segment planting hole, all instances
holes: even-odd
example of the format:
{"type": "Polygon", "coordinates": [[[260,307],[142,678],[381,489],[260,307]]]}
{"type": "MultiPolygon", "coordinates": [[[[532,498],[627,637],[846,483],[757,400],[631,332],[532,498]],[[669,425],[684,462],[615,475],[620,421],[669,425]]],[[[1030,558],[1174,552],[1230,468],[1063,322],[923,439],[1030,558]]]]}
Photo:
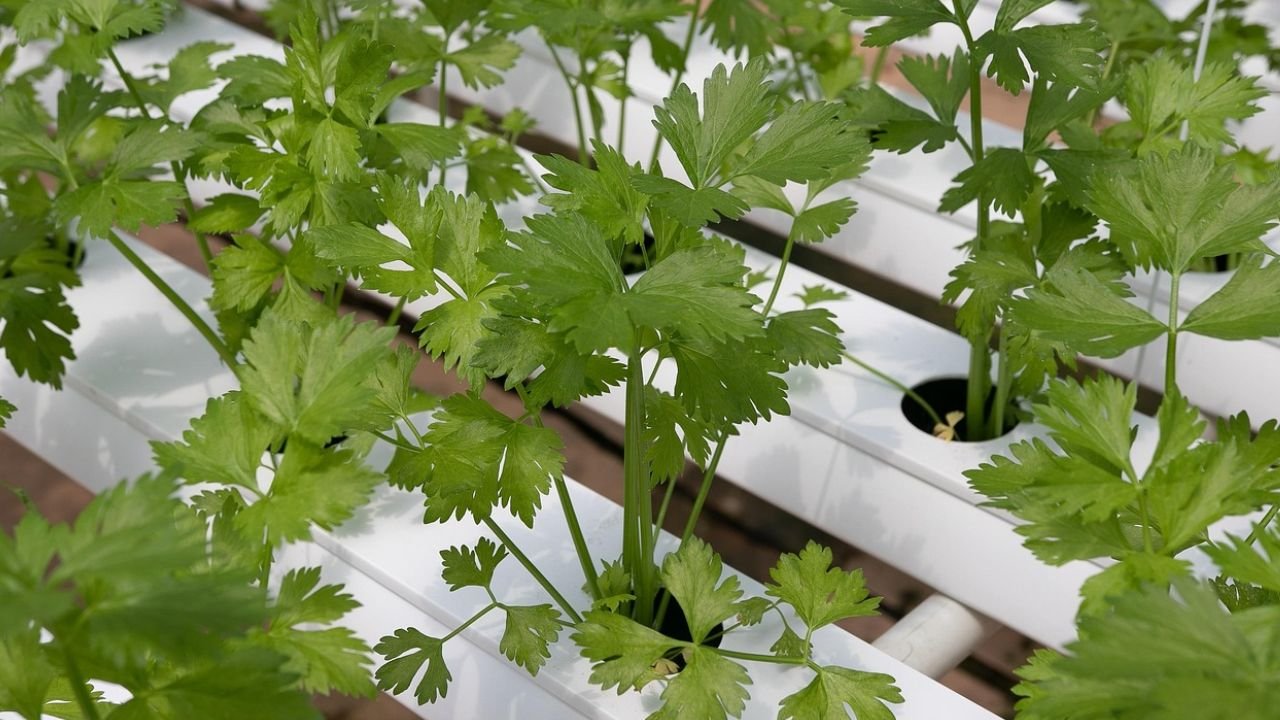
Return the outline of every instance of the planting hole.
{"type": "MultiPolygon", "coordinates": [[[[968,382],[967,378],[942,378],[927,381],[912,388],[913,392],[930,405],[941,419],[946,422],[949,413],[963,412],[966,406],[968,382]]],[[[913,398],[904,394],[900,404],[901,411],[907,420],[916,428],[931,435],[938,436],[936,420],[913,398]]],[[[967,418],[962,418],[953,425],[955,431],[954,440],[962,442],[969,441],[967,418]]],[[[1000,435],[1008,434],[1019,422],[1011,406],[1005,412],[1005,426],[1000,435]]],[[[994,389],[987,398],[986,410],[989,415],[994,402],[994,389]]]]}
{"type": "MultiPolygon", "coordinates": [[[[684,611],[673,596],[669,601],[665,616],[658,630],[668,637],[683,641],[691,641],[692,637],[684,611]]],[[[721,634],[724,630],[724,625],[720,622],[708,635],[708,640],[703,644],[708,647],[720,647],[723,638],[721,634]]],[[[669,654],[668,659],[672,660],[679,670],[683,670],[686,664],[683,653],[678,650],[673,650],[674,655],[669,654]]],[[[656,597],[654,605],[655,614],[661,605],[662,599],[667,596],[666,590],[661,590],[656,597]]]]}

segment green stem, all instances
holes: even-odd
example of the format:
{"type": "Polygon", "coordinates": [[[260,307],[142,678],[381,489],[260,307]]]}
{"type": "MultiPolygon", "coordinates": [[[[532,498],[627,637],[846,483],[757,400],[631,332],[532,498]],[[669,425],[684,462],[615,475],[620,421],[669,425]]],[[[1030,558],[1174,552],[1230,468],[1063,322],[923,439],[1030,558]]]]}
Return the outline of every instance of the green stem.
{"type": "Polygon", "coordinates": [[[237,366],[235,355],[208,325],[180,295],[157,274],[114,232],[107,232],[107,239],[121,254],[136,269],[184,315],[219,355],[225,364],[234,370],[237,366]]]}
{"type": "Polygon", "coordinates": [[[488,613],[500,605],[496,602],[492,602],[476,613],[469,619],[441,638],[440,642],[444,643],[460,634],[488,613]]]}
{"type": "Polygon", "coordinates": [[[486,526],[499,540],[507,550],[554,600],[571,620],[575,623],[581,623],[582,619],[565,598],[527,556],[516,545],[507,533],[490,517],[486,517],[482,521],[486,526]]]}
{"type": "MultiPolygon", "coordinates": [[[[557,475],[553,479],[570,534],[579,560],[582,567],[588,590],[593,599],[601,599],[598,577],[592,556],[586,542],[583,531],[566,483],[562,475],[557,475]]],[[[527,412],[534,413],[533,417],[536,426],[543,427],[542,419],[535,413],[540,410],[531,399],[522,381],[514,386],[527,412]]]]}
{"type": "MultiPolygon", "coordinates": [[[[1100,78],[1100,85],[1104,84],[1109,77],[1113,69],[1121,44],[1119,40],[1114,40],[1111,45],[1107,60],[1100,78]]],[[[1092,128],[1098,112],[1098,108],[1095,108],[1086,115],[1085,122],[1086,126],[1092,128]]]]}
{"type": "Polygon", "coordinates": [[[671,499],[672,499],[678,480],[677,478],[671,478],[668,482],[661,505],[654,524],[655,528],[659,530],[663,529],[665,525],[665,521],[671,499]]]}
{"type": "Polygon", "coordinates": [[[1009,360],[1008,353],[1008,339],[1007,324],[1002,324],[998,331],[998,375],[995,398],[988,435],[992,439],[1003,434],[1005,426],[1005,414],[1012,383],[1012,364],[1009,360]]]}
{"type": "Polygon", "coordinates": [[[705,472],[697,495],[681,537],[681,547],[691,538],[712,486],[715,476],[715,469],[717,468],[728,440],[728,431],[722,431],[718,440],[717,447],[705,472]]]}
{"type": "Polygon", "coordinates": [[[944,424],[942,419],[932,406],[921,396],[912,389],[891,376],[861,360],[847,351],[842,351],[842,357],[851,362],[902,392],[909,398],[918,404],[930,417],[936,425],[944,424]]]}
{"type": "Polygon", "coordinates": [[[869,78],[872,86],[878,83],[888,60],[890,46],[882,46],[878,51],[873,62],[869,78]]]}
{"type": "Polygon", "coordinates": [[[586,542],[564,478],[560,476],[556,476],[553,481],[564,512],[565,517],[579,561],[582,567],[588,591],[596,601],[601,598],[598,576],[591,554],[586,542]]]}
{"type": "MultiPolygon", "coordinates": [[[[134,78],[124,68],[113,48],[108,50],[108,56],[110,60],[143,117],[149,120],[151,116],[145,101],[137,87],[134,78]]],[[[196,239],[198,249],[207,270],[211,268],[212,255],[207,238],[204,233],[192,231],[196,239]]],[[[184,193],[183,202],[186,215],[188,222],[195,215],[195,209],[189,193],[184,193]]],[[[175,161],[169,163],[175,182],[183,183],[185,189],[185,180],[179,164],[175,161]]]]}
{"type": "MultiPolygon", "coordinates": [[[[446,34],[443,41],[444,49],[440,62],[438,89],[438,123],[440,128],[446,128],[449,102],[447,92],[448,66],[446,61],[448,44],[450,39],[450,34],[446,34]]],[[[439,172],[438,185],[445,186],[448,168],[448,163],[442,163],[439,172]]]]}
{"type": "Polygon", "coordinates": [[[386,326],[393,326],[397,325],[407,302],[407,296],[401,296],[386,319],[386,326]]]}
{"type": "Polygon", "coordinates": [[[96,705],[89,692],[87,683],[76,661],[69,648],[60,642],[68,681],[71,685],[82,714],[86,720],[100,720],[96,705]]]}
{"type": "Polygon", "coordinates": [[[1179,296],[1181,273],[1172,273],[1171,277],[1170,300],[1165,368],[1164,395],[1169,398],[1177,391],[1176,376],[1176,362],[1179,306],[1179,296]]]}
{"type": "Polygon", "coordinates": [[[1274,519],[1280,511],[1280,504],[1272,506],[1260,521],[1256,524],[1246,540],[1246,545],[1251,546],[1266,529],[1274,519]]]}
{"type": "Polygon", "coordinates": [[[619,154],[625,157],[624,147],[625,143],[625,132],[627,112],[627,101],[630,96],[630,89],[628,83],[632,46],[628,43],[623,57],[622,72],[622,79],[623,97],[619,99],[619,112],[617,142],[616,148],[619,154]]]}
{"type": "Polygon", "coordinates": [[[808,659],[804,657],[793,657],[770,655],[729,650],[722,648],[714,648],[715,652],[725,657],[747,661],[761,662],[777,664],[792,665],[804,665],[809,663],[808,659]]]}
{"type": "Polygon", "coordinates": [[[570,94],[578,143],[578,162],[584,166],[589,166],[589,159],[585,131],[585,125],[582,119],[581,105],[579,97],[579,86],[570,74],[552,43],[547,39],[546,44],[562,78],[570,94]]]}
{"type": "Polygon", "coordinates": [[[795,243],[794,234],[795,225],[793,222],[791,230],[788,235],[780,261],[779,268],[767,300],[761,314],[767,317],[775,302],[781,287],[783,276],[789,264],[792,251],[795,243]]]}
{"type": "Polygon", "coordinates": [[[412,452],[418,452],[420,448],[409,443],[391,436],[384,432],[375,430],[371,432],[374,436],[392,446],[412,452]]]}
{"type": "MultiPolygon", "coordinates": [[[[694,2],[690,4],[692,14],[687,33],[684,40],[681,52],[681,62],[672,83],[671,88],[667,95],[670,96],[681,83],[687,65],[693,42],[697,34],[697,30],[700,18],[699,10],[701,6],[701,2],[694,2]]],[[[650,172],[654,172],[658,165],[658,158],[665,139],[658,133],[651,155],[649,163],[650,172]]]]}
{"type": "MultiPolygon", "coordinates": [[[[985,404],[991,389],[990,368],[989,335],[970,339],[971,344],[966,403],[967,426],[970,430],[970,440],[978,440],[986,427],[985,404]]],[[[985,155],[983,135],[982,92],[980,63],[972,60],[969,64],[970,84],[969,96],[970,100],[971,160],[975,166],[982,161],[985,155]]],[[[980,251],[989,232],[989,209],[985,195],[980,193],[977,199],[977,234],[974,241],[974,252],[980,251]]],[[[976,58],[975,42],[959,0],[953,0],[952,4],[966,43],[970,57],[976,58]]]]}
{"type": "Polygon", "coordinates": [[[645,412],[644,400],[645,386],[639,343],[635,343],[629,360],[626,393],[624,456],[624,510],[623,514],[624,566],[632,578],[636,596],[633,612],[636,621],[647,625],[652,617],[656,589],[653,584],[652,528],[652,510],[649,489],[649,474],[645,456],[644,432],[645,412]]]}

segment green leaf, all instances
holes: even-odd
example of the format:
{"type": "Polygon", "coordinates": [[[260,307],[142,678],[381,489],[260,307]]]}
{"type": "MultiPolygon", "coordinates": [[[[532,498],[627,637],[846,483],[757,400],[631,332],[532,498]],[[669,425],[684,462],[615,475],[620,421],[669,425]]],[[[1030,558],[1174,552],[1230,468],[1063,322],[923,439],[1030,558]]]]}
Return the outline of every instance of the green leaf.
{"type": "Polygon", "coordinates": [[[1115,599],[1113,611],[1083,620],[1080,639],[1069,645],[1070,655],[1055,660],[1031,676],[1030,697],[1019,705],[1021,710],[1045,718],[1161,717],[1171,720],[1266,720],[1276,700],[1276,686],[1266,679],[1275,673],[1275,657],[1267,650],[1276,644],[1277,608],[1261,608],[1231,615],[1222,607],[1212,589],[1201,583],[1182,581],[1175,584],[1176,595],[1159,585],[1115,599]]]}
{"type": "Polygon", "coordinates": [[[1241,186],[1233,180],[1231,167],[1219,167],[1213,154],[1193,146],[1167,153],[1147,155],[1120,172],[1098,174],[1088,208],[1111,225],[1112,238],[1132,264],[1145,268],[1155,267],[1180,275],[1199,259],[1228,253],[1266,251],[1259,238],[1272,227],[1280,210],[1280,181],[1258,186],[1241,186]]]}
{"type": "Polygon", "coordinates": [[[799,242],[810,243],[821,242],[834,235],[844,226],[856,211],[856,205],[851,198],[841,198],[808,208],[795,217],[790,234],[799,242]]]}
{"type": "Polygon", "coordinates": [[[874,147],[902,154],[909,152],[920,146],[925,153],[935,152],[959,137],[955,125],[937,120],[924,111],[910,105],[891,94],[878,85],[855,92],[851,101],[854,115],[860,123],[871,128],[871,138],[874,147]]]}
{"type": "Polygon", "coordinates": [[[703,541],[693,537],[677,551],[667,556],[663,563],[661,574],[664,586],[679,604],[687,621],[692,642],[701,644],[717,625],[737,614],[737,601],[742,595],[737,577],[732,575],[720,582],[723,566],[719,556],[703,541]]]}
{"type": "Polygon", "coordinates": [[[1046,392],[1046,402],[1036,407],[1036,419],[1048,427],[1051,436],[1068,455],[1080,456],[1102,467],[1124,470],[1130,467],[1130,453],[1133,440],[1132,422],[1136,401],[1137,385],[1133,384],[1126,385],[1114,377],[1102,375],[1088,380],[1082,384],[1062,381],[1052,382],[1046,392]]]}
{"type": "Polygon", "coordinates": [[[1011,305],[1011,311],[1016,321],[1036,330],[1048,338],[1062,342],[1075,351],[1098,357],[1115,357],[1132,348],[1154,340],[1167,332],[1167,327],[1137,306],[1124,300],[1114,285],[1106,285],[1087,271],[1054,268],[1045,275],[1054,290],[1030,288],[1025,299],[1015,299],[1011,305]]]}
{"type": "Polygon", "coordinates": [[[193,232],[209,234],[226,234],[244,231],[249,228],[260,219],[264,212],[256,197],[232,193],[224,193],[211,198],[208,204],[196,210],[187,223],[188,228],[193,232]]]}
{"type": "Polygon", "coordinates": [[[1255,527],[1257,547],[1241,538],[1228,535],[1225,541],[1205,545],[1204,550],[1225,574],[1240,582],[1258,586],[1271,592],[1280,593],[1280,532],[1255,527]]]}
{"type": "Polygon", "coordinates": [[[1188,128],[1188,139],[1211,150],[1222,144],[1236,144],[1227,126],[1228,121],[1247,119],[1260,111],[1257,101],[1266,96],[1266,90],[1259,86],[1256,78],[1242,76],[1232,64],[1212,62],[1206,64],[1200,77],[1196,78],[1192,68],[1182,64],[1169,54],[1159,53],[1127,72],[1124,97],[1131,120],[1141,134],[1145,147],[1172,149],[1182,144],[1178,133],[1184,121],[1188,128]]]}
{"type": "Polygon", "coordinates": [[[12,418],[13,414],[17,411],[17,407],[3,398],[4,397],[0,397],[0,429],[2,429],[7,421],[12,418]]]}
{"type": "Polygon", "coordinates": [[[886,22],[870,27],[867,31],[862,43],[870,47],[884,47],[909,37],[922,34],[934,25],[941,23],[958,23],[954,14],[939,0],[835,0],[835,4],[856,18],[874,16],[887,18],[886,22]]]}
{"type": "Polygon", "coordinates": [[[488,588],[492,581],[493,574],[497,567],[507,556],[506,548],[487,538],[480,538],[474,548],[465,546],[449,548],[441,552],[443,568],[442,577],[449,585],[452,592],[464,587],[473,587],[488,588]]]}
{"type": "Polygon", "coordinates": [[[298,436],[288,444],[267,494],[240,512],[235,519],[236,525],[248,538],[263,538],[274,547],[286,542],[310,539],[313,525],[325,530],[331,530],[352,517],[369,499],[375,487],[385,479],[382,475],[368,467],[350,450],[328,451],[309,445],[298,436]]]}
{"type": "Polygon", "coordinates": [[[502,73],[511,68],[520,54],[521,48],[518,44],[497,34],[491,34],[482,36],[462,49],[449,52],[445,59],[457,68],[462,77],[464,84],[471,88],[491,87],[504,81],[502,73]]]}
{"type": "Polygon", "coordinates": [[[818,284],[816,285],[804,286],[802,292],[794,293],[794,296],[801,300],[806,308],[825,302],[834,302],[847,299],[850,295],[847,291],[824,285],[818,284]]]}
{"type": "Polygon", "coordinates": [[[452,677],[444,661],[441,640],[427,636],[413,628],[406,628],[395,631],[394,635],[383,637],[374,649],[388,660],[375,672],[379,688],[398,695],[413,686],[413,682],[419,670],[425,666],[426,670],[416,688],[415,695],[420,704],[432,703],[445,696],[452,677]]]}
{"type": "Polygon", "coordinates": [[[758,299],[746,291],[741,282],[746,271],[740,250],[721,243],[677,251],[656,264],[638,280],[622,298],[623,305],[635,325],[674,332],[691,341],[714,342],[759,337],[763,332],[760,315],[752,308],[758,299]]]}
{"type": "Polygon", "coordinates": [[[582,656],[593,662],[590,681],[605,690],[616,687],[618,696],[633,689],[640,690],[649,682],[659,679],[654,670],[655,664],[680,643],[654,630],[623,616],[610,612],[595,610],[584,613],[584,622],[577,625],[571,639],[580,649],[582,656]]]}
{"type": "Polygon", "coordinates": [[[441,163],[458,155],[461,149],[457,133],[450,129],[417,123],[383,123],[374,126],[374,130],[391,144],[409,169],[424,173],[441,163]]]}
{"type": "Polygon", "coordinates": [[[737,57],[745,51],[749,57],[756,57],[767,53],[770,48],[770,19],[760,8],[749,0],[712,0],[706,7],[702,17],[714,44],[720,49],[726,52],[732,50],[737,57]]]}
{"type": "Polygon", "coordinates": [[[711,344],[687,342],[673,339],[668,346],[678,370],[675,393],[684,404],[690,415],[706,422],[734,424],[768,418],[774,413],[785,415],[790,412],[786,397],[786,383],[779,375],[786,370],[786,364],[767,347],[758,342],[750,340],[711,344]]]}
{"type": "Polygon", "coordinates": [[[210,87],[219,78],[209,62],[212,55],[232,48],[231,44],[203,41],[191,44],[176,52],[167,64],[167,78],[153,83],[145,87],[144,94],[148,101],[162,108],[169,109],[175,99],[186,93],[210,87]]]}
{"type": "Polygon", "coordinates": [[[834,168],[850,161],[858,154],[869,150],[865,136],[851,131],[850,125],[841,114],[840,104],[824,102],[800,102],[787,107],[755,141],[734,170],[734,175],[754,176],[781,186],[789,182],[804,182],[822,178],[834,168]]]}
{"type": "Polygon", "coordinates": [[[157,226],[176,221],[177,207],[187,196],[185,186],[179,182],[148,180],[121,180],[114,176],[109,175],[101,180],[85,184],[72,191],[58,196],[54,206],[55,213],[64,223],[79,219],[79,229],[91,236],[105,238],[114,225],[135,234],[143,226],[157,226]]]}
{"type": "Polygon", "coordinates": [[[1062,24],[1058,25],[1036,25],[1009,31],[993,29],[978,39],[975,45],[975,61],[982,65],[990,57],[987,73],[1009,92],[1019,95],[1031,79],[1028,68],[1040,79],[1065,83],[1075,87],[1091,88],[1096,87],[1102,63],[1102,51],[1108,47],[1105,36],[1088,24],[1062,24]]]}
{"type": "Polygon", "coordinates": [[[386,421],[386,411],[379,406],[374,376],[378,364],[389,360],[392,355],[389,345],[397,330],[372,323],[357,323],[348,315],[313,325],[291,322],[269,309],[244,345],[245,366],[241,373],[242,387],[258,411],[282,428],[288,434],[321,445],[346,432],[359,429],[380,429],[386,421]]]}
{"type": "Polygon", "coordinates": [[[316,175],[341,182],[356,180],[360,174],[360,142],[358,132],[353,128],[342,124],[331,118],[324,118],[315,125],[306,156],[309,167],[316,175]]]}
{"type": "Polygon", "coordinates": [[[898,67],[902,74],[929,104],[939,122],[948,125],[953,125],[963,100],[969,91],[969,55],[958,47],[951,59],[944,55],[916,57],[906,56],[899,62],[898,67]]]}
{"type": "Polygon", "coordinates": [[[482,387],[486,379],[485,370],[478,365],[477,354],[481,347],[480,342],[490,335],[485,325],[499,317],[495,302],[504,296],[505,288],[494,287],[467,298],[451,300],[435,307],[421,315],[414,329],[419,334],[422,345],[435,359],[443,358],[444,370],[453,370],[474,389],[482,387]]]}
{"type": "Polygon", "coordinates": [[[806,364],[815,367],[829,367],[842,362],[844,346],[839,336],[840,330],[831,312],[822,308],[808,308],[803,310],[788,311],[772,316],[767,327],[767,336],[775,346],[778,357],[789,365],[806,364]]]}
{"type": "Polygon", "coordinates": [[[879,598],[869,598],[861,571],[846,571],[832,565],[832,551],[811,541],[797,554],[785,553],[770,571],[771,583],[766,586],[766,593],[791,605],[804,623],[812,630],[852,617],[871,616],[877,614],[879,598]]]}
{"type": "Polygon", "coordinates": [[[955,179],[957,185],[947,190],[940,203],[939,211],[953,213],[972,202],[981,198],[993,205],[995,209],[1011,217],[1021,210],[1036,180],[1032,167],[1033,161],[1020,150],[1012,148],[995,148],[985,155],[982,160],[958,174],[955,179]]]}
{"type": "Polygon", "coordinates": [[[20,377],[25,375],[36,381],[60,388],[67,361],[74,359],[75,355],[68,335],[79,326],[78,320],[57,283],[43,275],[22,274],[0,280],[0,343],[15,373],[20,377]]]}
{"type": "Polygon", "coordinates": [[[167,708],[170,714],[163,717],[195,717],[223,720],[261,715],[280,720],[314,720],[316,713],[307,695],[295,689],[292,675],[282,671],[281,656],[273,652],[247,647],[182,675],[124,703],[110,715],[115,720],[145,720],[156,717],[154,706],[167,708]]]}
{"type": "Polygon", "coordinates": [[[1255,339],[1280,335],[1280,313],[1276,313],[1275,300],[1280,291],[1280,265],[1274,260],[1264,266],[1262,255],[1245,258],[1224,286],[1195,308],[1179,327],[1179,331],[1185,331],[1227,340],[1255,339]]]}
{"type": "Polygon", "coordinates": [[[544,178],[550,186],[563,192],[544,196],[543,203],[557,210],[577,211],[597,225],[609,237],[621,236],[629,242],[638,243],[643,240],[643,225],[648,198],[632,186],[632,179],[641,174],[639,165],[628,165],[624,157],[616,150],[595,140],[591,149],[597,168],[591,169],[558,155],[538,156],[538,160],[549,172],[544,178]]]}
{"type": "Polygon", "coordinates": [[[342,593],[339,585],[320,586],[320,568],[289,571],[282,580],[270,626],[261,632],[250,634],[250,643],[276,652],[288,658],[284,666],[285,671],[298,674],[299,686],[308,693],[322,693],[338,692],[350,696],[372,697],[376,691],[370,675],[369,649],[350,629],[342,627],[314,628],[311,624],[332,624],[360,605],[350,595],[342,593]]]}
{"type": "Polygon", "coordinates": [[[275,434],[274,429],[252,409],[250,401],[238,390],[208,401],[203,415],[191,421],[191,427],[183,433],[181,442],[152,443],[157,465],[171,471],[191,483],[211,483],[237,486],[257,490],[259,486],[257,475],[265,453],[275,434]]]}
{"type": "Polygon", "coordinates": [[[750,696],[745,686],[752,682],[743,666],[720,655],[713,649],[694,645],[683,650],[686,667],[669,682],[662,694],[663,706],[649,716],[648,720],[680,720],[693,717],[709,720],[724,720],[741,715],[750,696]]]}
{"type": "Polygon", "coordinates": [[[372,228],[354,222],[338,225],[328,225],[308,230],[306,236],[313,245],[317,256],[360,275],[362,288],[389,293],[411,301],[436,290],[436,281],[432,259],[432,245],[408,245],[391,238],[372,228]],[[398,262],[408,265],[408,270],[390,269],[383,266],[398,262]]]}
{"type": "Polygon", "coordinates": [[[433,468],[426,482],[428,520],[433,521],[469,513],[478,518],[488,517],[494,507],[500,503],[530,527],[541,504],[541,496],[549,492],[552,479],[561,476],[564,462],[560,437],[551,429],[526,425],[509,419],[480,399],[456,394],[444,401],[425,437],[430,444],[429,453],[433,468]]]}
{"type": "Polygon", "coordinates": [[[526,670],[535,677],[550,655],[549,645],[557,640],[561,626],[560,613],[548,603],[534,606],[502,606],[507,614],[505,629],[498,648],[509,659],[526,670]]]}
{"type": "Polygon", "coordinates": [[[510,245],[494,249],[485,256],[486,264],[505,275],[500,282],[519,287],[522,305],[547,319],[548,331],[562,333],[582,353],[629,346],[632,338],[631,324],[622,301],[624,282],[616,256],[598,228],[577,214],[535,216],[527,219],[528,232],[512,237],[510,245]]]}
{"type": "Polygon", "coordinates": [[[732,153],[769,120],[772,106],[767,97],[769,89],[766,80],[769,69],[764,60],[756,59],[745,65],[736,65],[730,73],[722,64],[716,67],[703,85],[703,112],[699,117],[698,98],[686,85],[679,86],[655,111],[654,125],[672,148],[695,188],[705,188],[732,153]]]}
{"type": "Polygon", "coordinates": [[[285,258],[275,249],[251,234],[240,234],[233,236],[234,244],[221,251],[213,260],[211,273],[214,281],[214,289],[211,305],[218,309],[232,309],[242,312],[248,312],[259,306],[268,295],[285,270],[285,258]]]}
{"type": "Polygon", "coordinates": [[[699,467],[706,462],[709,452],[709,440],[713,435],[712,428],[690,416],[678,399],[667,393],[650,388],[646,392],[645,406],[646,410],[645,419],[646,455],[654,481],[674,480],[684,472],[687,453],[699,467]]]}
{"type": "Polygon", "coordinates": [[[904,702],[901,692],[893,683],[894,679],[889,675],[859,671],[835,666],[820,667],[813,681],[803,689],[783,699],[779,710],[779,720],[846,720],[851,717],[855,720],[892,720],[894,714],[885,704],[904,702]]]}
{"type": "Polygon", "coordinates": [[[652,204],[668,213],[687,227],[700,227],[727,219],[737,219],[747,212],[748,207],[739,197],[714,187],[691,188],[677,181],[654,175],[636,175],[632,180],[633,187],[649,196],[652,204]]]}

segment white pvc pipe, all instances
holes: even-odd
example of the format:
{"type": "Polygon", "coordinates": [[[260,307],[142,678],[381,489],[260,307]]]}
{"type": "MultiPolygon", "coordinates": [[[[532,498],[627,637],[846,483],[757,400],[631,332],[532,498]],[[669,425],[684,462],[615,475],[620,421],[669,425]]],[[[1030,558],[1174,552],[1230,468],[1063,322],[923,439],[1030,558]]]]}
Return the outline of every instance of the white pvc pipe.
{"type": "Polygon", "coordinates": [[[954,668],[973,652],[978,644],[995,632],[1001,625],[942,594],[933,594],[904,617],[873,643],[874,647],[901,661],[910,667],[933,678],[937,678],[954,668]]]}

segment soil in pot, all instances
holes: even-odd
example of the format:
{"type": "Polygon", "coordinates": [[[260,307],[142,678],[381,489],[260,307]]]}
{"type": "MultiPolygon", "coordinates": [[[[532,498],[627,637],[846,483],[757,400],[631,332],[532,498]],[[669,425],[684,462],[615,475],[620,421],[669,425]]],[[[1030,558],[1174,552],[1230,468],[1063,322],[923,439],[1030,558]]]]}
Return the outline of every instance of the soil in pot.
{"type": "MultiPolygon", "coordinates": [[[[940,417],[945,418],[948,413],[955,411],[962,411],[966,408],[968,382],[967,378],[942,378],[927,381],[916,386],[912,390],[932,407],[940,417]]],[[[931,435],[936,435],[935,421],[925,409],[912,397],[904,395],[900,404],[901,411],[906,419],[916,428],[931,435]]],[[[1014,409],[1011,405],[1005,412],[1005,426],[1001,435],[1006,434],[1018,425],[1018,419],[1014,409]]],[[[968,441],[967,417],[955,424],[955,441],[968,441]]],[[[995,395],[994,388],[987,398],[986,410],[989,415],[994,404],[995,395]]]]}

